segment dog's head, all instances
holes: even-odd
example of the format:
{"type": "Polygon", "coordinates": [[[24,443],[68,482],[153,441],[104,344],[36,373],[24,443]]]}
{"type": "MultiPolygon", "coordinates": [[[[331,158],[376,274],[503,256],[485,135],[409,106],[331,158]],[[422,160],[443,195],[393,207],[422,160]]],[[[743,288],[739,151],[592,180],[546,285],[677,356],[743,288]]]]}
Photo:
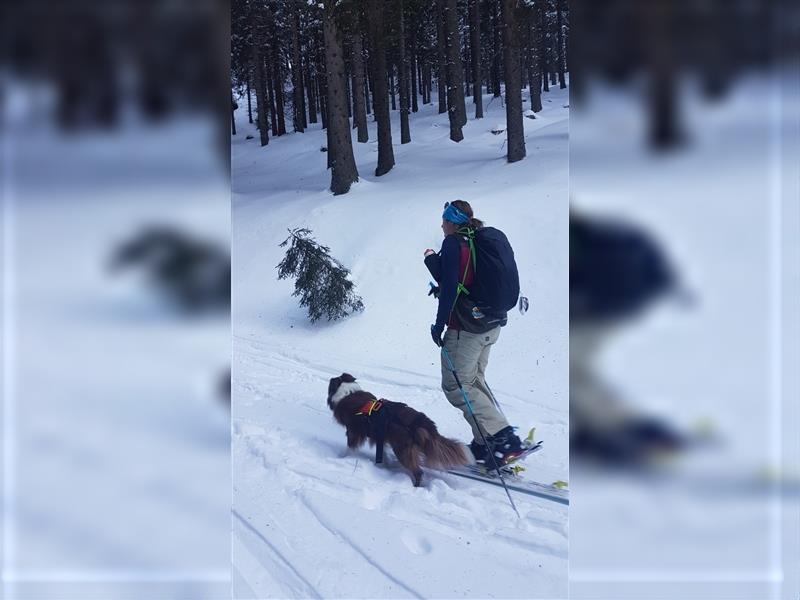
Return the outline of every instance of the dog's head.
{"type": "Polygon", "coordinates": [[[338,402],[343,398],[352,393],[361,390],[360,386],[356,383],[356,379],[348,373],[344,373],[338,377],[331,378],[329,382],[327,402],[332,411],[338,402]]]}

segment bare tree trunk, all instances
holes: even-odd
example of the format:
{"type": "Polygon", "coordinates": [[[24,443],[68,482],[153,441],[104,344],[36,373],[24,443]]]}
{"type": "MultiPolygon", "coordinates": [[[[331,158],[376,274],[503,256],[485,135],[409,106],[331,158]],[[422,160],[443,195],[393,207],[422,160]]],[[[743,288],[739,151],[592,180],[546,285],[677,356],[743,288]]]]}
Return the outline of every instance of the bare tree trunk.
{"type": "Polygon", "coordinates": [[[405,21],[403,0],[399,0],[399,22],[400,26],[399,45],[399,73],[400,95],[401,144],[409,143],[411,140],[409,122],[409,92],[408,71],[406,61],[405,36],[405,21]]]}
{"type": "Polygon", "coordinates": [[[447,0],[444,7],[445,25],[445,34],[447,53],[448,81],[448,111],[450,123],[450,140],[460,142],[463,138],[462,127],[467,123],[463,81],[463,70],[460,52],[460,38],[458,26],[457,0],[447,0]]]}
{"type": "Polygon", "coordinates": [[[480,42],[480,13],[479,0],[470,0],[470,32],[473,74],[473,98],[475,106],[475,119],[483,118],[482,91],[481,61],[480,42]]]}
{"type": "Polygon", "coordinates": [[[365,95],[366,91],[364,88],[364,65],[360,23],[357,14],[352,24],[353,30],[351,43],[352,53],[353,102],[354,114],[354,125],[357,129],[357,139],[359,143],[364,143],[368,141],[368,130],[366,116],[366,110],[368,103],[368,99],[365,95]]]}
{"type": "Polygon", "coordinates": [[[502,0],[501,7],[503,30],[505,89],[508,151],[507,158],[509,164],[523,159],[526,155],[525,146],[521,91],[521,78],[519,54],[519,36],[516,15],[519,0],[502,0]]]}
{"type": "Polygon", "coordinates": [[[447,100],[448,74],[445,32],[444,15],[444,5],[447,0],[437,0],[437,41],[438,63],[438,77],[437,75],[439,114],[444,113],[448,111],[447,100]]]}
{"type": "Polygon", "coordinates": [[[297,0],[291,0],[292,44],[292,60],[291,71],[293,90],[293,126],[295,132],[304,132],[305,114],[303,103],[302,75],[300,53],[299,30],[299,17],[297,4],[297,0]]]}
{"type": "Polygon", "coordinates": [[[323,18],[327,83],[328,128],[328,155],[331,167],[331,191],[336,195],[347,193],[353,183],[358,181],[358,173],[354,159],[348,110],[349,105],[345,89],[347,85],[342,38],[336,20],[339,16],[336,8],[336,0],[325,0],[323,18]]]}
{"type": "Polygon", "coordinates": [[[384,9],[382,0],[371,0],[367,5],[367,20],[370,30],[370,61],[374,86],[373,91],[373,98],[378,137],[378,160],[375,175],[380,176],[389,172],[394,165],[394,159],[391,134],[391,126],[388,99],[388,92],[386,88],[386,62],[384,42],[385,36],[383,19],[384,9]]]}

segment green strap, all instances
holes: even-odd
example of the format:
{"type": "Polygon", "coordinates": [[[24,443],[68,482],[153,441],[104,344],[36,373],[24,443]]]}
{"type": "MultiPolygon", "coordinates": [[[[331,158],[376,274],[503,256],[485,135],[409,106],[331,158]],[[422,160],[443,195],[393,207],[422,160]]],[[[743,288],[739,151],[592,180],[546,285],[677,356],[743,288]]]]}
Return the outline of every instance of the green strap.
{"type": "Polygon", "coordinates": [[[474,229],[468,227],[457,230],[457,234],[463,235],[467,238],[470,250],[470,256],[468,259],[462,279],[457,286],[457,292],[448,316],[448,321],[449,321],[460,294],[463,293],[469,296],[469,290],[465,287],[463,282],[465,281],[471,263],[475,265],[474,231],[474,229]]]}

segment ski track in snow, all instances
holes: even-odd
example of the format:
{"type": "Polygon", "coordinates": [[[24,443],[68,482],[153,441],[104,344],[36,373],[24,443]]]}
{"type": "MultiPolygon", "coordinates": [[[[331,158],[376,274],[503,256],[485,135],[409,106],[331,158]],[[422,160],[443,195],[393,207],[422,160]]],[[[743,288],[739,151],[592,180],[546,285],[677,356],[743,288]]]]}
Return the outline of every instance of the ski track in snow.
{"type": "MultiPolygon", "coordinates": [[[[515,554],[517,563],[503,565],[512,572],[530,568],[533,561],[555,561],[565,567],[567,558],[566,507],[513,494],[523,519],[517,521],[501,488],[464,480],[444,473],[427,471],[421,488],[414,489],[409,476],[387,448],[387,465],[374,465],[374,449],[366,446],[353,453],[346,448],[343,429],[334,422],[324,399],[330,369],[312,369],[303,361],[288,359],[279,352],[269,356],[256,356],[251,348],[244,356],[270,368],[253,377],[234,381],[234,396],[251,398],[252,406],[277,405],[287,402],[303,408],[306,435],[300,439],[279,408],[271,410],[269,422],[253,417],[248,409],[241,410],[249,416],[234,416],[234,446],[244,454],[233,457],[236,471],[246,473],[258,492],[253,500],[245,500],[235,493],[234,506],[250,507],[257,501],[261,518],[271,523],[304,523],[304,528],[315,528],[314,543],[327,548],[335,548],[339,562],[358,565],[359,578],[365,569],[372,571],[375,590],[366,596],[382,597],[380,589],[392,590],[384,597],[425,597],[431,594],[413,585],[415,570],[398,569],[397,552],[417,557],[446,555],[450,546],[462,546],[469,537],[467,560],[472,564],[490,561],[493,555],[515,554]],[[388,536],[377,546],[388,545],[391,551],[375,550],[375,540],[348,531],[352,519],[364,520],[365,512],[377,517],[376,533],[388,536]],[[299,384],[308,394],[289,391],[299,384]],[[292,517],[282,514],[285,506],[291,506],[292,517]],[[318,408],[307,403],[306,397],[317,401],[318,408]],[[350,511],[350,516],[342,520],[342,514],[350,511]]],[[[265,546],[261,552],[246,544],[263,569],[277,570],[282,593],[300,597],[330,597],[352,594],[352,588],[328,588],[313,579],[321,567],[303,551],[287,556],[235,508],[234,538],[255,536],[265,546]]],[[[413,388],[433,396],[442,393],[435,389],[396,383],[381,384],[394,398],[413,388]]],[[[510,594],[524,594],[512,584],[510,594]]],[[[246,551],[235,544],[234,555],[246,551]]],[[[477,595],[492,593],[490,585],[477,595]]],[[[257,592],[260,586],[247,584],[257,592]]]]}
{"type": "MultiPolygon", "coordinates": [[[[307,597],[322,598],[318,591],[292,565],[276,547],[250,523],[235,510],[233,510],[232,515],[245,529],[267,547],[273,556],[267,563],[262,565],[272,570],[276,567],[282,567],[283,574],[290,576],[287,578],[296,580],[291,589],[300,592],[307,597]]],[[[281,578],[285,581],[287,577],[281,578]]]]}

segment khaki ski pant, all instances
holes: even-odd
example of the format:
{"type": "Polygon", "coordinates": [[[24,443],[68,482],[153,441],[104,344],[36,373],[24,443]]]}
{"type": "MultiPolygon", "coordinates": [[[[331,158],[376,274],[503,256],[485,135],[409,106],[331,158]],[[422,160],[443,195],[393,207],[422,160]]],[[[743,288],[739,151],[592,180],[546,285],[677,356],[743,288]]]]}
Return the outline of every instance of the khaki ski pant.
{"type": "Polygon", "coordinates": [[[447,351],[477,419],[477,426],[471,414],[443,352],[441,357],[442,375],[442,388],[449,402],[461,410],[466,420],[472,429],[474,441],[482,443],[478,424],[486,436],[493,435],[510,424],[494,404],[485,380],[485,374],[491,347],[499,337],[501,326],[482,334],[475,334],[464,331],[448,329],[444,336],[444,347],[447,351]]]}

